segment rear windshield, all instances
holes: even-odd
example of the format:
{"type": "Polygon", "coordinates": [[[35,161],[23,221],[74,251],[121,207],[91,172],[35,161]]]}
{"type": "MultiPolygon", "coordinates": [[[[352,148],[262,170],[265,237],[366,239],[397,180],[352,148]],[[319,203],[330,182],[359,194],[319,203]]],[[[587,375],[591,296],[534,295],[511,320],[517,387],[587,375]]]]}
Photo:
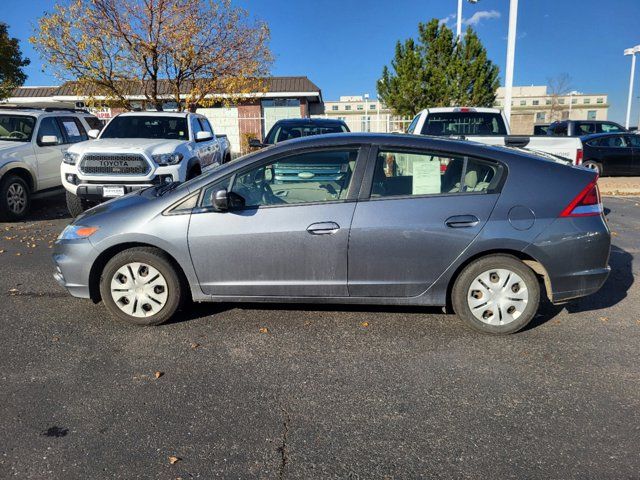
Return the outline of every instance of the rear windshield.
{"type": "Polygon", "coordinates": [[[446,113],[429,113],[421,132],[424,135],[446,136],[457,135],[507,135],[506,128],[502,116],[498,113],[462,112],[448,112],[446,113]]]}
{"type": "Polygon", "coordinates": [[[317,125],[309,124],[299,125],[291,124],[293,125],[282,124],[280,125],[276,125],[270,130],[265,143],[270,144],[275,144],[283,141],[302,137],[334,133],[344,133],[349,131],[345,126],[340,124],[328,125],[317,125]]]}
{"type": "Polygon", "coordinates": [[[163,117],[141,116],[120,116],[114,118],[104,129],[100,137],[101,139],[110,138],[129,138],[162,139],[189,140],[186,117],[163,117]]]}

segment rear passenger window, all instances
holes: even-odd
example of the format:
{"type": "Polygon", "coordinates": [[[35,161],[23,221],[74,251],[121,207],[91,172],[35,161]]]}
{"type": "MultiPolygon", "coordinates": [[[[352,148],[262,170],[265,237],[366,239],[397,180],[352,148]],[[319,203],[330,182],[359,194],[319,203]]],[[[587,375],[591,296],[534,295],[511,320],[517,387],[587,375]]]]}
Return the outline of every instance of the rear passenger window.
{"type": "Polygon", "coordinates": [[[386,151],[380,151],[377,156],[371,191],[371,198],[390,197],[491,192],[495,190],[500,181],[503,169],[500,165],[489,162],[463,157],[451,157],[421,153],[417,153],[386,151]]]}
{"type": "Polygon", "coordinates": [[[58,118],[64,129],[68,142],[69,143],[76,143],[88,140],[88,137],[85,130],[80,121],[72,117],[65,118],[58,118]]]}

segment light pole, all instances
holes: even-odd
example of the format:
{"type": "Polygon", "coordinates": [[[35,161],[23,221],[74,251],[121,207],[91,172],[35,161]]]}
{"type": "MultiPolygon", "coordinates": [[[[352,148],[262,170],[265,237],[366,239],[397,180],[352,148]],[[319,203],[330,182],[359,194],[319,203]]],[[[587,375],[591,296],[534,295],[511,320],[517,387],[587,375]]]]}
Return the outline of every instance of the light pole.
{"type": "Polygon", "coordinates": [[[624,50],[624,55],[631,55],[632,59],[631,68],[629,88],[628,97],[625,128],[629,129],[633,91],[636,59],[635,54],[640,52],[640,45],[637,46],[630,48],[624,50]]]}
{"type": "MultiPolygon", "coordinates": [[[[456,35],[458,39],[461,37],[462,31],[462,8],[463,0],[458,0],[457,21],[456,35]]],[[[478,2],[480,0],[466,0],[470,3],[474,4],[478,2]]]]}
{"type": "Polygon", "coordinates": [[[505,106],[504,111],[507,122],[510,124],[512,94],[514,65],[515,50],[516,34],[517,20],[518,0],[510,0],[509,23],[507,43],[506,73],[505,76],[505,106]]]}

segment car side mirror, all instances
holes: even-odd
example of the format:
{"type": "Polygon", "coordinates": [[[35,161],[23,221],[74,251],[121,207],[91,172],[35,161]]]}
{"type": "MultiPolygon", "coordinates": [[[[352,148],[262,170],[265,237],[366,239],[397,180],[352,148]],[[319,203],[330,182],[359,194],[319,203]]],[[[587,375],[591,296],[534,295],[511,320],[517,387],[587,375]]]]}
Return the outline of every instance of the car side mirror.
{"type": "Polygon", "coordinates": [[[54,146],[59,144],[59,140],[57,136],[53,135],[44,135],[39,138],[38,144],[41,146],[54,146]]]}
{"type": "Polygon", "coordinates": [[[200,131],[196,133],[196,137],[195,138],[196,142],[200,142],[210,140],[214,137],[213,136],[210,132],[202,131],[200,131]]]}
{"type": "Polygon", "coordinates": [[[92,139],[96,139],[99,135],[100,134],[100,130],[98,129],[92,129],[87,132],[88,137],[92,139]]]}
{"type": "Polygon", "coordinates": [[[221,189],[213,192],[212,197],[213,197],[211,203],[214,210],[220,212],[224,212],[229,210],[229,194],[226,189],[221,189]]]}
{"type": "Polygon", "coordinates": [[[254,148],[262,148],[266,145],[259,139],[255,138],[251,138],[249,141],[249,147],[254,148]]]}

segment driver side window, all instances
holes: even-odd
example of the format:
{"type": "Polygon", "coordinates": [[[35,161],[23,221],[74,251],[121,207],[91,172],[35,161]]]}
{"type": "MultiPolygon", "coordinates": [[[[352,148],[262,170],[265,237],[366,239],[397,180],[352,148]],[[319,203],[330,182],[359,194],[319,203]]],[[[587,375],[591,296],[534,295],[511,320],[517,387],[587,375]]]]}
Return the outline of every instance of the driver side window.
{"type": "Polygon", "coordinates": [[[317,151],[295,155],[279,159],[271,163],[261,165],[238,174],[231,190],[244,198],[246,207],[312,203],[337,201],[346,199],[355,167],[358,149],[334,150],[317,151]]]}

